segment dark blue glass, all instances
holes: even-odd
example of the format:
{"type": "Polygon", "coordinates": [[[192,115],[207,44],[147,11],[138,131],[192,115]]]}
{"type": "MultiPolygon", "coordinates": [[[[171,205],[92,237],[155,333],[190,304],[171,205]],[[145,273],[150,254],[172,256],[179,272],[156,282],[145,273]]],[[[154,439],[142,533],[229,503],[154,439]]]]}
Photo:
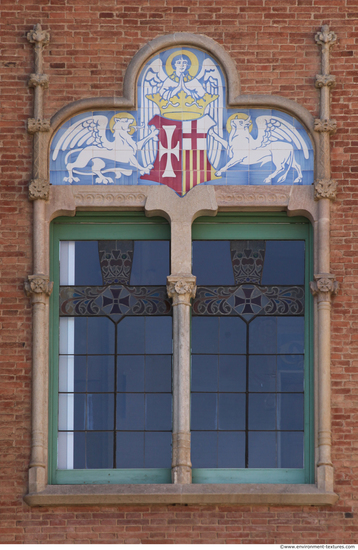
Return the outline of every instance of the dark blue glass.
{"type": "Polygon", "coordinates": [[[145,392],[172,392],[172,377],[171,375],[172,359],[171,355],[147,355],[145,359],[145,392]]]}
{"type": "Polygon", "coordinates": [[[145,353],[150,354],[172,354],[172,317],[158,317],[154,316],[145,318],[145,353]]]}
{"type": "Polygon", "coordinates": [[[231,393],[219,394],[219,413],[218,430],[241,430],[245,429],[245,408],[246,398],[245,394],[231,393]]]}
{"type": "Polygon", "coordinates": [[[276,432],[249,432],[248,457],[248,468],[276,468],[277,466],[276,432]]]}
{"type": "Polygon", "coordinates": [[[263,272],[261,284],[264,285],[304,285],[304,267],[305,245],[304,241],[266,241],[266,246],[263,272]]]}
{"type": "Polygon", "coordinates": [[[107,317],[90,317],[86,319],[88,323],[87,328],[88,337],[87,344],[88,354],[114,354],[115,348],[114,344],[115,326],[107,317]]]}
{"type": "Polygon", "coordinates": [[[191,390],[195,392],[214,392],[218,390],[218,356],[214,355],[192,355],[191,382],[191,390]]]}
{"type": "Polygon", "coordinates": [[[101,356],[88,356],[87,361],[88,369],[87,392],[114,392],[114,356],[109,356],[103,355],[101,356]]]}
{"type": "Polygon", "coordinates": [[[145,468],[171,468],[171,444],[172,436],[171,432],[145,432],[145,468]]]}
{"type": "Polygon", "coordinates": [[[74,392],[86,392],[86,356],[74,356],[74,392]]]}
{"type": "Polygon", "coordinates": [[[217,432],[215,431],[200,432],[194,431],[191,434],[191,452],[192,468],[217,468],[218,464],[217,432]]]}
{"type": "Polygon", "coordinates": [[[87,408],[86,429],[91,430],[114,430],[114,394],[87,394],[87,408]]]}
{"type": "Polygon", "coordinates": [[[214,354],[219,352],[219,318],[213,317],[192,317],[192,330],[191,339],[192,353],[207,354],[209,353],[214,354]]]}
{"type": "Polygon", "coordinates": [[[144,430],[144,394],[126,393],[122,393],[117,395],[117,429],[126,431],[137,430],[144,430]]]}
{"type": "MultiPolygon", "coordinates": [[[[277,351],[277,317],[256,317],[249,325],[249,354],[275,354],[277,351]]],[[[282,319],[285,320],[286,316],[282,319]]]]}
{"type": "Polygon", "coordinates": [[[220,354],[246,354],[246,323],[241,319],[237,317],[221,317],[219,323],[219,348],[220,354]]]}
{"type": "Polygon", "coordinates": [[[87,354],[87,318],[75,317],[74,320],[75,329],[74,332],[75,339],[74,346],[74,354],[87,354]]]}
{"type": "Polygon", "coordinates": [[[276,356],[255,355],[249,357],[249,391],[254,392],[276,392],[276,356]]]}
{"type": "Polygon", "coordinates": [[[217,394],[213,393],[192,393],[191,398],[191,430],[215,430],[217,427],[217,394]]]}
{"type": "Polygon", "coordinates": [[[230,246],[230,241],[193,241],[193,273],[197,278],[197,285],[234,285],[235,283],[231,259],[230,246]]]}
{"type": "Polygon", "coordinates": [[[172,427],[172,398],[171,394],[156,394],[154,393],[145,395],[145,406],[146,414],[145,429],[155,431],[163,431],[167,430],[171,431],[172,427]]]}
{"type": "Polygon", "coordinates": [[[103,282],[100,265],[98,249],[98,241],[75,241],[75,285],[82,286],[80,285],[102,286],[103,282]]]}
{"type": "Polygon", "coordinates": [[[134,241],[134,252],[132,268],[130,280],[130,285],[166,285],[166,278],[169,274],[169,241],[134,241]]]}
{"type": "Polygon", "coordinates": [[[276,430],[276,394],[261,393],[259,394],[249,394],[249,430],[276,430]]]}
{"type": "Polygon", "coordinates": [[[86,422],[86,394],[74,394],[74,430],[84,430],[86,422]]]}
{"type": "Polygon", "coordinates": [[[86,467],[89,469],[104,469],[113,468],[113,432],[86,432],[86,467]]]}
{"type": "Polygon", "coordinates": [[[277,437],[278,437],[280,453],[278,457],[278,467],[285,468],[303,468],[304,462],[304,456],[303,452],[304,446],[304,437],[303,432],[278,432],[277,437]]]}
{"type": "Polygon", "coordinates": [[[218,433],[218,468],[245,468],[245,432],[226,432],[222,431],[218,433]]]}
{"type": "Polygon", "coordinates": [[[219,357],[219,388],[220,392],[246,392],[246,356],[230,355],[223,355],[219,357]]]}
{"type": "Polygon", "coordinates": [[[303,393],[285,393],[277,395],[278,403],[278,429],[285,430],[303,430],[304,416],[304,410],[303,393]]]}
{"type": "Polygon", "coordinates": [[[144,392],[144,356],[140,355],[125,355],[123,356],[118,356],[117,361],[117,391],[122,392],[144,392]]]}
{"type": "Polygon", "coordinates": [[[144,432],[117,432],[116,437],[116,468],[144,468],[144,432]]]}
{"type": "Polygon", "coordinates": [[[118,354],[123,354],[127,355],[134,354],[144,354],[145,350],[145,317],[141,317],[125,317],[118,325],[117,332],[117,350],[118,354]]]}
{"type": "Polygon", "coordinates": [[[277,390],[281,392],[302,392],[304,388],[304,355],[277,355],[277,390]]]}
{"type": "Polygon", "coordinates": [[[277,317],[277,352],[280,354],[304,354],[304,317],[277,317]]]}
{"type": "Polygon", "coordinates": [[[74,432],[73,437],[74,435],[74,464],[73,462],[74,469],[86,469],[86,460],[85,453],[86,449],[85,440],[85,432],[74,432]]]}

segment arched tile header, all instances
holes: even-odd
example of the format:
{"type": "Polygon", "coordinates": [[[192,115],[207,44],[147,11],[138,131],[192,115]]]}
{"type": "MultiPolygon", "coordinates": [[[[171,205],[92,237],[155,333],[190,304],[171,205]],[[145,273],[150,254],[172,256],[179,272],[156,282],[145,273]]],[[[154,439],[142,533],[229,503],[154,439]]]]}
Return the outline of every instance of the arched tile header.
{"type": "Polygon", "coordinates": [[[294,116],[272,108],[227,108],[227,86],[222,69],[213,56],[192,46],[175,46],[158,53],[144,64],[137,82],[137,110],[104,110],[83,112],[66,121],[55,133],[50,147],[50,183],[55,185],[167,185],[182,197],[196,185],[309,185],[313,183],[313,146],[305,129],[294,116]]]}

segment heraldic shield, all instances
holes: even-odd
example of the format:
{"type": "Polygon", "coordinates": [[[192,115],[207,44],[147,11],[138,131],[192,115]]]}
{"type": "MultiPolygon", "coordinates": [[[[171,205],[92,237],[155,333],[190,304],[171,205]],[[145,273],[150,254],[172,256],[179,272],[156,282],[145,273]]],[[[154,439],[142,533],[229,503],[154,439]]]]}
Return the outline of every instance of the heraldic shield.
{"type": "Polygon", "coordinates": [[[226,109],[226,83],[220,65],[207,53],[192,47],[175,47],[157,54],[146,63],[139,76],[137,87],[138,109],[128,111],[93,111],[80,114],[67,121],[55,134],[51,144],[50,177],[51,185],[167,185],[182,197],[197,185],[277,185],[288,184],[309,185],[313,183],[313,147],[307,133],[298,120],[284,112],[267,109],[226,109]]]}

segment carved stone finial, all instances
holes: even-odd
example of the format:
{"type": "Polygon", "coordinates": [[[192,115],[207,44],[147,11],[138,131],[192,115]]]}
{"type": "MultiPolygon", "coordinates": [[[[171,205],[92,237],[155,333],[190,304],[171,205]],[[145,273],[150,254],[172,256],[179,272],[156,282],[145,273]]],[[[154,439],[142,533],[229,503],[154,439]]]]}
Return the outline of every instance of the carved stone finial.
{"type": "Polygon", "coordinates": [[[327,198],[331,200],[335,200],[337,191],[337,183],[335,180],[327,179],[318,179],[320,180],[315,180],[314,185],[315,192],[314,199],[319,200],[323,198],[327,198]]]}
{"type": "Polygon", "coordinates": [[[336,85],[336,77],[333,75],[316,75],[316,79],[315,86],[317,88],[321,88],[326,86],[332,88],[336,85]]]}
{"type": "Polygon", "coordinates": [[[27,129],[29,134],[33,134],[37,132],[46,132],[50,131],[50,120],[44,119],[39,119],[29,118],[28,121],[28,127],[27,129]]]}
{"type": "Polygon", "coordinates": [[[50,185],[48,180],[40,178],[36,178],[38,179],[31,180],[29,186],[29,200],[35,200],[39,199],[48,200],[49,198],[49,193],[50,185]]]}
{"type": "Polygon", "coordinates": [[[329,119],[315,119],[314,124],[314,131],[319,132],[327,132],[331,134],[335,132],[337,129],[337,124],[335,120],[329,119]]]}
{"type": "Polygon", "coordinates": [[[48,31],[43,31],[42,28],[40,24],[36,24],[34,28],[34,29],[27,33],[27,40],[31,43],[32,43],[36,45],[40,45],[43,47],[47,45],[50,39],[50,35],[48,31]]]}
{"type": "Polygon", "coordinates": [[[336,279],[335,275],[325,273],[319,274],[314,275],[314,281],[310,282],[310,289],[313,296],[317,296],[327,300],[333,293],[333,295],[337,294],[339,287],[339,283],[334,279],[336,279]]]}
{"type": "Polygon", "coordinates": [[[321,30],[315,35],[315,39],[317,43],[317,44],[331,46],[336,42],[337,38],[336,34],[332,31],[329,30],[329,26],[328,25],[324,25],[321,30]]]}
{"type": "Polygon", "coordinates": [[[24,284],[25,293],[28,297],[32,297],[44,294],[49,297],[53,288],[53,282],[50,282],[48,277],[42,274],[36,274],[34,275],[29,275],[27,279],[24,284]]]}
{"type": "Polygon", "coordinates": [[[184,303],[190,306],[190,299],[195,297],[196,291],[196,277],[189,275],[188,276],[182,275],[174,276],[167,276],[167,291],[169,298],[173,298],[173,305],[180,303],[184,303]]]}
{"type": "Polygon", "coordinates": [[[31,73],[28,83],[28,87],[33,88],[37,88],[35,87],[39,86],[45,89],[48,88],[49,84],[49,79],[48,75],[44,74],[40,74],[34,73],[32,75],[31,73]]]}

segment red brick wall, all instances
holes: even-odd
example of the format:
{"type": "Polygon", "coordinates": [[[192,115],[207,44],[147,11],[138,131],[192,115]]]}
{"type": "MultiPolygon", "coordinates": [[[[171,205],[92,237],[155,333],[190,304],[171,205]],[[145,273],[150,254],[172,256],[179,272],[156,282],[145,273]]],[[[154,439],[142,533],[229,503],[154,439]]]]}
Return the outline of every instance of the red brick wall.
{"type": "Polygon", "coordinates": [[[1,391],[0,414],[1,459],[0,484],[0,542],[34,543],[47,542],[160,542],[351,543],[356,541],[358,526],[358,390],[358,309],[356,305],[358,290],[358,226],[353,209],[358,206],[358,138],[356,133],[358,114],[356,58],[358,54],[358,0],[32,0],[1,0],[0,11],[3,50],[0,62],[1,108],[0,264],[1,391]],[[181,31],[204,34],[218,41],[232,57],[240,74],[243,94],[262,93],[278,94],[300,102],[317,117],[319,93],[314,86],[314,75],[320,72],[320,53],[313,36],[325,23],[338,34],[338,42],[332,53],[331,72],[338,78],[332,101],[332,117],[338,121],[338,131],[332,138],[333,177],[339,181],[338,201],[332,207],[332,270],[338,277],[342,287],[333,307],[332,369],[333,455],[338,503],[332,507],[188,507],[178,506],[38,508],[29,509],[22,499],[27,490],[27,471],[30,455],[31,310],[22,288],[25,276],[32,273],[32,206],[27,199],[27,185],[31,176],[32,137],[26,133],[26,119],[32,116],[33,93],[26,85],[28,76],[33,70],[33,52],[25,34],[38,22],[51,31],[51,43],[45,51],[44,71],[50,76],[50,88],[45,94],[45,117],[49,118],[68,102],[86,97],[121,95],[123,76],[131,58],[146,42],[160,35],[181,31]]]}

